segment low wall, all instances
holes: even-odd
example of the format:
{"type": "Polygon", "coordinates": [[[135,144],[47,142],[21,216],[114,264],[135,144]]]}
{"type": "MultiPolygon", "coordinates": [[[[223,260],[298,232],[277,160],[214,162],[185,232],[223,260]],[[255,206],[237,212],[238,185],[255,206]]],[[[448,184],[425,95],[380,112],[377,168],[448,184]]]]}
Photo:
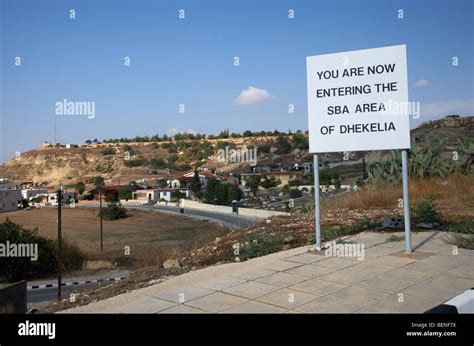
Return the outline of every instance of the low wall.
{"type": "MultiPolygon", "coordinates": [[[[207,211],[217,212],[224,213],[232,213],[232,206],[224,206],[214,205],[196,202],[197,201],[184,200],[184,208],[188,207],[189,208],[197,209],[207,211]]],[[[273,216],[289,215],[284,212],[264,210],[239,207],[238,212],[239,215],[253,217],[267,218],[273,216]]]]}
{"type": "Polygon", "coordinates": [[[27,309],[27,284],[26,280],[15,283],[0,284],[0,314],[22,314],[26,313],[27,309]]]}

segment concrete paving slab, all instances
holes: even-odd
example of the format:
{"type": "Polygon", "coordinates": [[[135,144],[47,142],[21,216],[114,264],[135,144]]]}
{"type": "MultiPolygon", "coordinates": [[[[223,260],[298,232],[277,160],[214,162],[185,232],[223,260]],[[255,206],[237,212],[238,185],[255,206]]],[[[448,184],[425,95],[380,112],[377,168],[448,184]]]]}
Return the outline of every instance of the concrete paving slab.
{"type": "Polygon", "coordinates": [[[217,292],[210,295],[193,300],[187,303],[186,305],[200,309],[209,311],[214,312],[219,312],[230,308],[237,305],[242,304],[249,300],[243,298],[220,292],[217,292]]]}
{"type": "Polygon", "coordinates": [[[336,271],[336,269],[318,266],[318,265],[313,264],[311,265],[305,265],[285,271],[286,272],[292,274],[313,278],[317,277],[336,271]]]}
{"type": "Polygon", "coordinates": [[[320,254],[318,254],[307,252],[309,253],[306,253],[290,257],[285,258],[284,260],[287,261],[299,263],[304,264],[309,264],[320,261],[325,259],[326,257],[320,254]]]}
{"type": "Polygon", "coordinates": [[[346,285],[341,284],[333,282],[323,280],[319,278],[315,278],[293,285],[288,288],[291,290],[296,290],[315,295],[316,296],[320,296],[328,294],[346,287],[346,285]]]}
{"type": "Polygon", "coordinates": [[[357,286],[379,291],[390,293],[394,293],[399,292],[404,289],[408,287],[413,285],[414,283],[381,274],[381,275],[373,277],[364,281],[360,282],[356,284],[357,286]]]}
{"type": "Polygon", "coordinates": [[[401,291],[401,293],[406,294],[423,299],[428,300],[435,302],[445,302],[456,295],[461,291],[442,286],[435,286],[428,278],[428,281],[421,282],[401,291]]]}
{"type": "Polygon", "coordinates": [[[404,268],[397,268],[384,273],[385,276],[390,277],[395,279],[399,279],[410,282],[415,283],[417,283],[425,280],[435,275],[434,273],[417,271],[404,268]]]}
{"type": "Polygon", "coordinates": [[[276,290],[280,289],[280,287],[254,281],[250,281],[222,290],[224,292],[239,296],[249,299],[254,299],[258,297],[269,293],[276,290]]]}
{"type": "Polygon", "coordinates": [[[173,307],[159,312],[159,313],[170,314],[186,314],[205,313],[211,313],[208,311],[203,311],[203,310],[191,307],[184,304],[180,304],[173,307]]]}
{"type": "Polygon", "coordinates": [[[328,295],[327,297],[332,297],[362,305],[363,306],[373,304],[382,299],[390,295],[389,293],[380,292],[360,287],[355,286],[351,286],[339,290],[335,292],[328,295]]]}
{"type": "Polygon", "coordinates": [[[214,291],[197,287],[186,285],[187,286],[182,286],[172,290],[160,291],[155,292],[151,291],[147,292],[146,295],[156,298],[169,301],[175,303],[179,304],[208,295],[214,293],[214,291]]]}
{"type": "Polygon", "coordinates": [[[350,259],[338,257],[331,257],[324,260],[317,262],[317,265],[338,270],[353,266],[360,263],[361,262],[354,259],[350,259]]]}
{"type": "Polygon", "coordinates": [[[256,281],[276,286],[282,287],[286,287],[291,285],[308,279],[307,277],[291,274],[284,272],[279,272],[272,274],[256,280],[256,281]]]}
{"type": "Polygon", "coordinates": [[[232,276],[240,278],[246,280],[253,280],[272,274],[276,272],[271,270],[261,268],[257,268],[255,269],[251,269],[243,271],[241,271],[231,274],[232,276]]]}
{"type": "Polygon", "coordinates": [[[463,278],[449,275],[442,274],[433,277],[425,281],[426,283],[430,283],[435,286],[448,288],[456,290],[460,292],[474,287],[474,280],[472,279],[463,278]]]}
{"type": "Polygon", "coordinates": [[[463,264],[465,265],[460,265],[444,272],[444,274],[461,277],[468,278],[474,280],[474,267],[470,264],[463,264]]]}
{"type": "Polygon", "coordinates": [[[462,265],[463,264],[470,264],[474,266],[474,258],[472,257],[457,254],[457,255],[452,254],[446,255],[448,254],[436,254],[430,258],[430,261],[436,263],[443,264],[445,263],[462,265]]]}
{"type": "Polygon", "coordinates": [[[398,313],[422,313],[438,305],[437,303],[412,296],[403,293],[403,296],[396,294],[389,295],[374,303],[368,308],[374,308],[376,307],[381,310],[392,311],[398,313]]]}
{"type": "Polygon", "coordinates": [[[163,300],[158,299],[151,297],[146,296],[142,296],[142,297],[135,300],[134,301],[124,305],[122,305],[117,308],[118,312],[123,313],[157,313],[164,310],[169,308],[175,306],[176,304],[163,300]]]}
{"type": "Polygon", "coordinates": [[[387,266],[397,267],[401,267],[407,264],[412,263],[416,261],[415,259],[405,258],[389,255],[385,255],[383,256],[378,257],[375,259],[370,261],[371,263],[384,265],[387,266]]]}
{"type": "Polygon", "coordinates": [[[438,274],[454,268],[458,265],[451,263],[438,263],[440,262],[435,263],[428,259],[424,259],[424,260],[417,261],[404,266],[405,269],[417,270],[420,271],[433,273],[438,274]]]}
{"type": "Polygon", "coordinates": [[[352,285],[367,279],[375,275],[371,273],[362,271],[351,271],[349,266],[349,268],[344,269],[328,274],[319,277],[324,280],[338,283],[348,285],[352,285]]]}
{"type": "Polygon", "coordinates": [[[288,311],[284,308],[279,307],[272,305],[263,303],[256,301],[251,301],[244,303],[223,311],[220,313],[248,313],[252,314],[257,313],[282,313],[288,311]]]}
{"type": "Polygon", "coordinates": [[[196,286],[210,290],[221,290],[246,282],[246,280],[229,276],[224,276],[222,277],[218,277],[211,279],[206,280],[202,282],[199,282],[195,284],[196,286]]]}
{"type": "Polygon", "coordinates": [[[288,309],[293,309],[296,307],[306,303],[316,298],[314,295],[290,289],[285,288],[270,293],[266,295],[260,297],[255,300],[269,304],[274,305],[288,309]]]}
{"type": "Polygon", "coordinates": [[[309,313],[350,313],[356,311],[364,306],[345,300],[339,299],[332,297],[326,296],[324,297],[318,298],[310,302],[296,308],[295,310],[300,312],[309,313]]]}
{"type": "Polygon", "coordinates": [[[282,271],[297,267],[302,265],[301,263],[291,262],[283,260],[276,260],[271,262],[270,262],[263,265],[262,268],[277,271],[282,271]]]}

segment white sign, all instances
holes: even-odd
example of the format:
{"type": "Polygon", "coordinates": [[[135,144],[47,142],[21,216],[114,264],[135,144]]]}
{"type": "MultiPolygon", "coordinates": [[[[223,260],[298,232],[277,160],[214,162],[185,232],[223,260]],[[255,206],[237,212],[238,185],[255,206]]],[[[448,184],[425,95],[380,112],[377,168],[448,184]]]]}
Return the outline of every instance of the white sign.
{"type": "Polygon", "coordinates": [[[406,45],[387,47],[307,57],[307,75],[309,132],[310,152],[314,153],[371,150],[398,149],[410,149],[409,112],[407,78],[406,45]]]}

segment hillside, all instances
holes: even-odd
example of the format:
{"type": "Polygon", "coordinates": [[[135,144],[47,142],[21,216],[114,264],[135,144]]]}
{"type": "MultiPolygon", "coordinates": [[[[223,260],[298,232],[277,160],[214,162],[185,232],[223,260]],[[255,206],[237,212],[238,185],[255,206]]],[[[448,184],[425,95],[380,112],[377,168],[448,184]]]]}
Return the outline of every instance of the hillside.
{"type": "MultiPolygon", "coordinates": [[[[211,139],[132,143],[116,143],[81,145],[73,148],[66,148],[65,146],[43,147],[22,153],[19,158],[10,160],[0,166],[0,178],[8,178],[12,181],[34,181],[48,182],[48,186],[57,186],[61,181],[66,187],[101,174],[109,184],[127,183],[132,180],[146,179],[150,183],[160,179],[167,179],[188,171],[199,165],[223,174],[231,172],[248,172],[250,163],[229,163],[221,162],[216,154],[218,149],[227,147],[239,149],[252,148],[261,148],[266,146],[267,150],[258,150],[258,164],[270,164],[286,169],[292,164],[312,161],[312,157],[307,150],[296,147],[291,135],[285,137],[292,147],[280,154],[276,136],[259,136],[223,139],[211,139]]],[[[446,152],[453,150],[459,138],[474,140],[474,117],[465,117],[449,116],[442,119],[424,123],[411,132],[412,139],[420,146],[429,145],[430,139],[444,139],[446,152]]],[[[324,161],[335,162],[342,160],[342,153],[322,155],[324,161]]],[[[363,156],[365,152],[352,152],[349,159],[357,159],[363,156]]],[[[378,153],[372,151],[370,158],[378,157],[378,153]]]]}

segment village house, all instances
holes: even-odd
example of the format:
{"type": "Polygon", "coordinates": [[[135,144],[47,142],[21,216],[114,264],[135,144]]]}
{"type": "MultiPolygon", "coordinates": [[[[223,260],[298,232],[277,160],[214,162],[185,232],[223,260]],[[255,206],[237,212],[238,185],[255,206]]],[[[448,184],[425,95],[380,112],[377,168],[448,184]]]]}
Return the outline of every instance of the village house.
{"type": "Polygon", "coordinates": [[[47,196],[48,194],[48,190],[46,189],[23,189],[21,190],[22,198],[26,200],[30,200],[35,198],[39,196],[47,196]]]}
{"type": "Polygon", "coordinates": [[[178,191],[182,194],[184,198],[190,198],[190,190],[186,189],[168,188],[163,188],[161,189],[147,189],[134,191],[132,194],[132,199],[145,202],[152,202],[154,203],[162,200],[170,202],[176,199],[174,196],[173,192],[178,191]]]}
{"type": "MultiPolygon", "coordinates": [[[[62,201],[63,203],[70,202],[78,202],[77,196],[77,192],[72,192],[64,191],[62,194],[62,201]]],[[[53,205],[57,205],[57,192],[51,192],[47,194],[47,198],[46,202],[53,205]]]]}
{"type": "Polygon", "coordinates": [[[0,189],[0,212],[4,212],[18,210],[19,206],[21,206],[22,200],[21,191],[16,189],[0,189]]]}
{"type": "Polygon", "coordinates": [[[109,185],[101,188],[100,192],[99,189],[95,188],[87,192],[86,194],[90,196],[95,200],[99,200],[99,194],[101,194],[103,198],[110,199],[118,199],[120,190],[122,190],[128,187],[128,185],[109,185]]]}

